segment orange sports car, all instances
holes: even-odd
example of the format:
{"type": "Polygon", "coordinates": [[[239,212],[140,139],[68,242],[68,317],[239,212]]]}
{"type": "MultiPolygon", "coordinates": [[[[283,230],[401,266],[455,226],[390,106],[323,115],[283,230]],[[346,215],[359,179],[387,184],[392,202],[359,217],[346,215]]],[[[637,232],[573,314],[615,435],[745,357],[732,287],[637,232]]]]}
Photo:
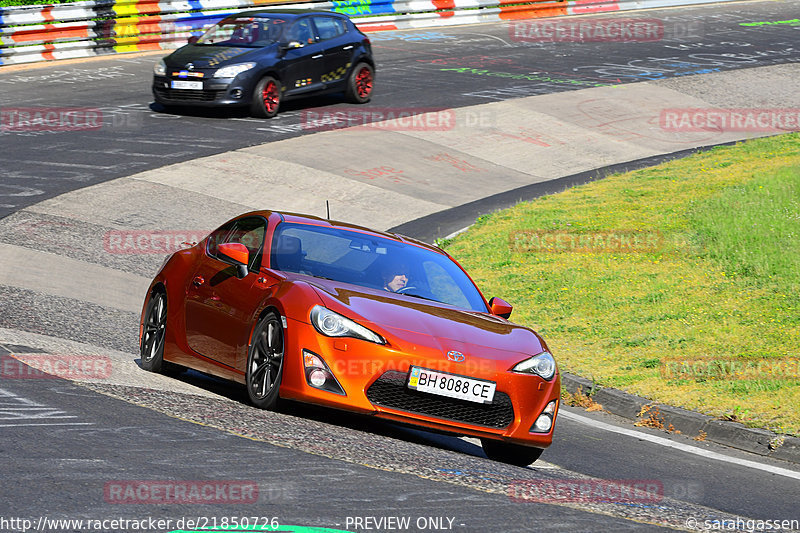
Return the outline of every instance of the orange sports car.
{"type": "Polygon", "coordinates": [[[507,321],[513,307],[497,297],[487,301],[460,265],[441,249],[409,238],[305,215],[260,211],[244,214],[222,225],[194,247],[176,252],[165,261],[146,294],[140,326],[141,367],[156,373],[170,366],[190,368],[245,384],[251,402],[262,409],[274,409],[281,397],[366,414],[434,430],[480,438],[488,458],[519,465],[529,465],[551,444],[560,391],[560,375],[544,340],[531,330],[507,321]]]}

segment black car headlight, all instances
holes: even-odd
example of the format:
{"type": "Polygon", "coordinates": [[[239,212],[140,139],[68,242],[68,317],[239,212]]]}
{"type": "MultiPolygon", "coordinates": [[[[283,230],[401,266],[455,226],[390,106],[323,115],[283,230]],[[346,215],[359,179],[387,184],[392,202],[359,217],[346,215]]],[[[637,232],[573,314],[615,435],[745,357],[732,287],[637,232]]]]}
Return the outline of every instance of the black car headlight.
{"type": "Polygon", "coordinates": [[[325,336],[336,337],[352,337],[361,339],[378,344],[385,344],[385,340],[381,336],[356,322],[320,305],[316,305],[312,309],[310,314],[311,322],[318,331],[325,336]]]}
{"type": "Polygon", "coordinates": [[[550,353],[545,351],[535,356],[525,360],[515,365],[512,371],[521,373],[534,374],[548,380],[552,379],[556,371],[556,361],[550,353]]]}
{"type": "Polygon", "coordinates": [[[166,64],[164,60],[165,59],[160,59],[155,65],[154,63],[153,71],[155,75],[160,76],[165,76],[166,74],[166,64]]]}
{"type": "Polygon", "coordinates": [[[241,73],[251,69],[256,66],[254,62],[246,62],[248,63],[243,63],[226,66],[217,70],[212,77],[216,78],[234,78],[241,73]]]}

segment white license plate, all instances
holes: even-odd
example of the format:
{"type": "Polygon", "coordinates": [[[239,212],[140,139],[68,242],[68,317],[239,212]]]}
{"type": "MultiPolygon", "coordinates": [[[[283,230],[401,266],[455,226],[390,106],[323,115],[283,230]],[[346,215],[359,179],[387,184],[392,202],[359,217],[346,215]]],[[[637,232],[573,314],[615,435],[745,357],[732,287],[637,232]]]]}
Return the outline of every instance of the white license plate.
{"type": "Polygon", "coordinates": [[[496,389],[496,382],[476,379],[453,374],[439,372],[419,367],[411,367],[408,383],[408,388],[427,393],[481,403],[491,403],[496,389]]]}
{"type": "Polygon", "coordinates": [[[204,82],[200,81],[171,80],[171,88],[175,89],[179,89],[202,90],[203,88],[203,83],[204,82]]]}

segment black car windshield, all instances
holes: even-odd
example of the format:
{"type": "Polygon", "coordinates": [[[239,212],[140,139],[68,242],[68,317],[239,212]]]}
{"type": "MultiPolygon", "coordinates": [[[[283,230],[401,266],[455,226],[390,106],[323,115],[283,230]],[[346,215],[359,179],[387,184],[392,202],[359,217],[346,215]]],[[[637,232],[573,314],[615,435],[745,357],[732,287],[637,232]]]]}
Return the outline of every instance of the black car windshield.
{"type": "Polygon", "coordinates": [[[276,230],[273,238],[270,266],[277,270],[304,274],[407,295],[409,297],[435,301],[479,312],[487,312],[487,307],[479,291],[461,268],[445,255],[421,247],[351,230],[303,224],[281,223],[276,230]],[[391,282],[398,277],[404,279],[399,287],[391,282]]]}
{"type": "Polygon", "coordinates": [[[224,19],[209,29],[198,40],[195,44],[261,48],[279,42],[288,21],[284,18],[277,17],[231,17],[224,19]]]}

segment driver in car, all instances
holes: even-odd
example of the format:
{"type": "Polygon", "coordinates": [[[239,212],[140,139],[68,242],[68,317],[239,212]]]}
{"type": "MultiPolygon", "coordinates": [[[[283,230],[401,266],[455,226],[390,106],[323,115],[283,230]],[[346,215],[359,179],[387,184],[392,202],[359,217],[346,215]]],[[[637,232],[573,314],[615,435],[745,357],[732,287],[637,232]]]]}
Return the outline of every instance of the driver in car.
{"type": "Polygon", "coordinates": [[[407,270],[401,266],[399,266],[393,269],[384,271],[383,274],[384,290],[392,292],[398,292],[407,286],[408,282],[407,270]]]}

